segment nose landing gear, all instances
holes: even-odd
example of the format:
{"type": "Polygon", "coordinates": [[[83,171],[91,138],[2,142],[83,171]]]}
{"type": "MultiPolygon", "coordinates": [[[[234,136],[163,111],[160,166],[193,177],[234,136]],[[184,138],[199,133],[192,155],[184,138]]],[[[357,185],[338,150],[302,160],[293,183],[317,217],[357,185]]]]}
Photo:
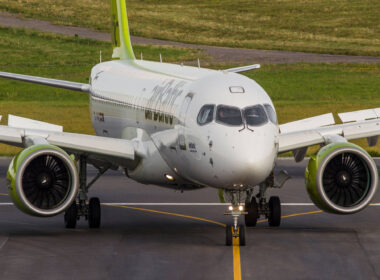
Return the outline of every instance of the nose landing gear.
{"type": "Polygon", "coordinates": [[[245,227],[241,225],[236,228],[238,229],[234,229],[234,226],[228,225],[230,226],[226,226],[226,246],[230,246],[233,244],[233,240],[234,238],[238,239],[238,245],[243,246],[247,245],[246,244],[245,233],[245,227]]]}
{"type": "Polygon", "coordinates": [[[233,240],[238,240],[238,245],[242,246],[246,246],[245,232],[245,228],[243,225],[239,225],[239,219],[242,214],[248,214],[244,210],[243,202],[241,204],[242,191],[225,191],[226,197],[231,203],[225,215],[230,215],[233,219],[233,225],[226,225],[226,246],[230,246],[234,243],[233,240]]]}

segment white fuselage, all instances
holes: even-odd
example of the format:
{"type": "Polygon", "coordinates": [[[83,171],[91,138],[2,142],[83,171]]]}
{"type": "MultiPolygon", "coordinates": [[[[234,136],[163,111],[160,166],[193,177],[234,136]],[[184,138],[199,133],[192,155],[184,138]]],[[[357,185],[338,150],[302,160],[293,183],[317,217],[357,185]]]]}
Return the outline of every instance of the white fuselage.
{"type": "Polygon", "coordinates": [[[258,125],[247,125],[251,116],[255,123],[255,110],[243,110],[248,107],[258,105],[264,108],[273,107],[272,101],[263,89],[254,81],[242,75],[220,71],[162,63],[137,60],[119,60],[98,64],[92,70],[90,80],[92,88],[90,100],[92,122],[97,135],[132,140],[137,139],[143,142],[137,149],[141,159],[136,165],[125,166],[128,176],[140,182],[161,185],[186,190],[207,186],[216,188],[233,189],[242,189],[260,184],[272,173],[278,149],[277,139],[279,130],[276,122],[269,119],[258,125]],[[214,110],[209,115],[210,119],[204,123],[208,115],[200,116],[200,110],[206,105],[214,110]],[[238,109],[241,110],[243,123],[239,123],[238,109]],[[170,175],[175,180],[169,181],[170,175]]]}

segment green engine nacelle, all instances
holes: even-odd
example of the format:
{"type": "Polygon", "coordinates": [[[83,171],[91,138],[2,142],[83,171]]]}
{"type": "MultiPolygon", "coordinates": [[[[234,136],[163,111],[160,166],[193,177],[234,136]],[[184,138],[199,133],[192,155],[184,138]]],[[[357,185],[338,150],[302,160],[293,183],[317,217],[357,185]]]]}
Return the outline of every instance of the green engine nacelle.
{"type": "Polygon", "coordinates": [[[363,209],[369,204],[377,189],[378,185],[378,171],[375,163],[369,154],[360,147],[354,144],[345,142],[333,143],[321,148],[317,154],[311,157],[305,175],[307,190],[311,199],[320,209],[330,213],[341,214],[351,214],[359,211],[363,209]]]}
{"type": "Polygon", "coordinates": [[[71,157],[61,149],[55,146],[49,145],[35,145],[25,149],[14,157],[9,167],[7,175],[8,191],[15,205],[22,211],[30,215],[44,217],[53,216],[62,212],[72,204],[76,197],[79,188],[78,177],[78,172],[75,163],[71,157]]]}

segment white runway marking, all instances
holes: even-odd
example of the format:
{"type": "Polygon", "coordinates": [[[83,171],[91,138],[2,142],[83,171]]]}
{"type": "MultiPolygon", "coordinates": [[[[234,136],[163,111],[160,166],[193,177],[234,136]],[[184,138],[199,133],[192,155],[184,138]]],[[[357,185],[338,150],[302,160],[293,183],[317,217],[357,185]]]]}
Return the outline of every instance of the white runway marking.
{"type": "Polygon", "coordinates": [[[220,206],[231,205],[228,203],[132,203],[115,202],[113,203],[101,203],[104,205],[111,205],[130,206],[220,206]]]}
{"type": "MultiPolygon", "coordinates": [[[[100,203],[103,205],[107,205],[128,206],[227,206],[231,204],[227,203],[146,203],[130,202],[126,203],[122,202],[112,202],[108,203],[100,203]]],[[[312,203],[283,203],[280,205],[285,206],[316,206],[312,203]]],[[[10,206],[14,204],[10,202],[6,202],[4,203],[0,203],[0,206],[10,206]]],[[[380,203],[372,203],[368,206],[380,206],[380,203]]]]}

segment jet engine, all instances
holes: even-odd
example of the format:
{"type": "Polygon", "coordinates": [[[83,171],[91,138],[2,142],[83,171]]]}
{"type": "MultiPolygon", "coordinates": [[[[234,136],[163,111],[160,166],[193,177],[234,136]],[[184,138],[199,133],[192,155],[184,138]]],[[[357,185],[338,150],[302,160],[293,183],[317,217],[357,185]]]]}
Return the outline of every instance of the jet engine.
{"type": "Polygon", "coordinates": [[[351,214],[362,210],[369,204],[377,189],[378,185],[378,171],[375,163],[368,153],[358,146],[351,143],[344,142],[342,143],[333,143],[326,146],[319,150],[317,154],[311,157],[305,173],[307,190],[311,199],[320,209],[330,213],[341,214],[351,214]]]}
{"type": "Polygon", "coordinates": [[[22,211],[30,215],[44,217],[53,216],[62,212],[72,204],[76,197],[79,187],[78,172],[75,164],[72,158],[60,148],[50,145],[35,145],[25,149],[13,158],[7,173],[8,191],[15,205],[22,211]]]}

